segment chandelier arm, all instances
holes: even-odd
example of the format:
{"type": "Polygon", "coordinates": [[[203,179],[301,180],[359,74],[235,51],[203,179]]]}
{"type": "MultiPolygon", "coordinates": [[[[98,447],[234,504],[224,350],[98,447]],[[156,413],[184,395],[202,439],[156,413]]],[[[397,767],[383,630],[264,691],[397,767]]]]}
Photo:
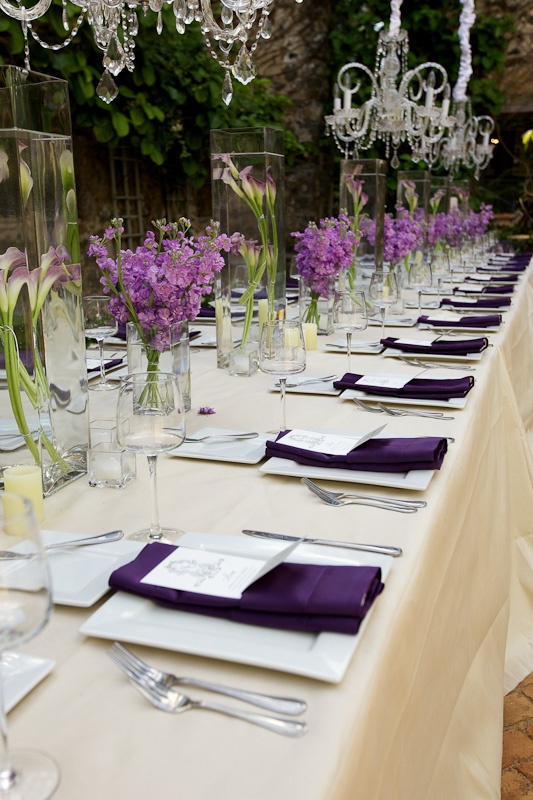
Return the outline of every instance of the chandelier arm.
{"type": "Polygon", "coordinates": [[[219,37],[224,40],[228,40],[228,35],[233,39],[239,39],[243,33],[247,33],[244,24],[240,20],[234,28],[221,27],[217,22],[214,17],[211,4],[211,0],[201,0],[201,5],[203,17],[203,25],[209,29],[210,34],[215,37],[219,37]]]}
{"type": "Polygon", "coordinates": [[[18,7],[14,6],[6,0],[0,0],[0,8],[9,16],[19,21],[32,21],[41,17],[47,12],[51,5],[52,0],[38,0],[34,7],[29,9],[23,6],[18,7]]]}
{"type": "Polygon", "coordinates": [[[374,75],[368,67],[359,62],[350,62],[342,67],[337,76],[337,85],[342,92],[346,91],[350,91],[352,95],[357,93],[361,87],[361,82],[359,79],[356,86],[352,87],[348,75],[348,79],[345,83],[343,80],[345,74],[352,70],[361,70],[369,78],[372,85],[372,93],[377,95],[379,88],[374,75]]]}

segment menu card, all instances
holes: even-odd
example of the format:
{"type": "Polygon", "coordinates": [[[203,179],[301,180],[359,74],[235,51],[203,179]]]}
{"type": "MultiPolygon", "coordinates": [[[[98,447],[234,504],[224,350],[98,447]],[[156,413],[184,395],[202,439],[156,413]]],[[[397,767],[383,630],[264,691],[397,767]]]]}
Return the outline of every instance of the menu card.
{"type": "Polygon", "coordinates": [[[289,554],[301,542],[300,540],[283,547],[270,558],[238,556],[196,548],[180,546],[173,551],[141,579],[141,583],[213,596],[228,598],[239,599],[246,588],[284,561],[289,554]]]}

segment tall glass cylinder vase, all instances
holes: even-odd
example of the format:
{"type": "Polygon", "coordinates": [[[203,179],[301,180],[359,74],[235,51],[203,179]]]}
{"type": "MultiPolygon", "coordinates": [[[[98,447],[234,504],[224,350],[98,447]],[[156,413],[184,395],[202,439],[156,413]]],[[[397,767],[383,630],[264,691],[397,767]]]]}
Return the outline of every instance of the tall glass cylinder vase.
{"type": "Polygon", "coordinates": [[[397,176],[397,204],[410,211],[410,202],[411,190],[416,194],[416,208],[422,210],[425,218],[427,218],[429,211],[429,205],[431,190],[431,173],[427,170],[410,170],[406,171],[398,171],[397,176]]]}
{"type": "Polygon", "coordinates": [[[81,309],[82,288],[68,90],[66,81],[10,66],[0,67],[0,205],[2,217],[0,228],[0,262],[8,290],[7,304],[0,304],[0,364],[7,378],[0,386],[0,469],[15,463],[37,463],[42,466],[44,494],[48,494],[86,472],[86,454],[89,438],[89,422],[85,340],[81,309]]]}
{"type": "Polygon", "coordinates": [[[285,313],[285,260],[284,193],[284,136],[281,130],[262,127],[211,131],[211,165],[213,218],[221,222],[221,232],[232,236],[238,232],[242,238],[239,246],[225,256],[226,264],[215,281],[215,296],[217,351],[217,365],[221,368],[228,367],[230,351],[239,344],[244,345],[248,343],[254,320],[260,325],[267,319],[275,319],[285,313]]]}
{"type": "Polygon", "coordinates": [[[167,372],[176,374],[183,401],[184,410],[188,412],[191,408],[190,343],[188,321],[179,321],[170,325],[168,331],[140,331],[132,322],[126,323],[127,354],[128,373],[167,372]]]}
{"type": "MultiPolygon", "coordinates": [[[[339,207],[347,213],[351,220],[353,231],[361,231],[361,241],[354,256],[354,261],[349,271],[348,279],[352,288],[356,280],[364,286],[365,280],[373,271],[383,269],[384,221],[386,193],[386,179],[387,163],[380,159],[346,159],[341,162],[339,207]]],[[[341,275],[341,284],[346,279],[341,275]]]]}

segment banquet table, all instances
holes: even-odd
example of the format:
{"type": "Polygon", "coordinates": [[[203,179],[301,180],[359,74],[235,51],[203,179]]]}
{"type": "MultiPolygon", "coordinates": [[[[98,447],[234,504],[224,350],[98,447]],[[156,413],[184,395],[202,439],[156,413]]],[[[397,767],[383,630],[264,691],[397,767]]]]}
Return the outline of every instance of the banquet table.
{"type": "MultiPolygon", "coordinates": [[[[366,506],[328,507],[294,478],[260,473],[259,466],[161,455],[158,470],[161,520],[187,531],[236,536],[245,528],[307,536],[401,546],[404,555],[394,560],[342,680],[331,682],[262,666],[133,644],[130,648],[160,668],[274,694],[306,699],[307,734],[295,740],[213,713],[164,714],[149,706],[105,655],[111,641],[81,634],[80,627],[108,597],[89,609],[57,605],[48,626],[22,651],[54,660],[54,670],[9,712],[12,746],[38,747],[53,755],[62,769],[56,800],[98,800],[185,797],[189,800],[353,800],[354,796],[370,800],[487,800],[500,797],[503,696],[533,669],[533,464],[528,437],[533,426],[533,278],[530,266],[519,282],[511,306],[479,362],[473,362],[475,383],[464,409],[452,410],[453,421],[367,414],[342,396],[287,393],[288,427],[365,431],[387,422],[387,436],[440,436],[453,438],[443,464],[423,493],[366,487],[378,494],[424,498],[429,505],[415,514],[400,514],[366,506]]],[[[279,395],[270,376],[234,377],[216,367],[215,349],[195,348],[192,341],[192,409],[187,415],[188,436],[207,426],[261,432],[276,430],[279,422],[279,395]],[[216,413],[208,417],[196,414],[199,407],[212,406],[216,413]]],[[[87,535],[121,527],[127,535],[150,517],[146,459],[137,457],[137,478],[123,490],[91,488],[84,477],[45,500],[45,529],[87,535]]],[[[319,337],[319,349],[308,353],[306,375],[345,374],[347,354],[325,350],[326,337],[319,337]]],[[[353,354],[353,371],[421,372],[392,357],[353,354]]],[[[116,393],[90,393],[91,416],[111,414],[116,393]]],[[[387,335],[417,337],[423,332],[387,326],[387,335]]],[[[254,631],[250,628],[246,647],[254,661],[254,631]]],[[[463,373],[435,368],[434,374],[454,377],[463,373]]],[[[377,339],[380,328],[367,328],[366,339],[377,339]]]]}

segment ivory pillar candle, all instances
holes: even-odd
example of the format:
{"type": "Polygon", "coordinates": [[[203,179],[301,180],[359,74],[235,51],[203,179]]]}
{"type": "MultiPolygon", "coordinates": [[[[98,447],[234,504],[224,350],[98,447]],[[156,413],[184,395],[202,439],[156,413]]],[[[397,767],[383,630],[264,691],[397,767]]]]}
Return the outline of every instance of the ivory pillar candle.
{"type": "Polygon", "coordinates": [[[306,350],[317,350],[317,327],[316,323],[302,323],[302,325],[306,350]]]}
{"type": "Polygon", "coordinates": [[[268,320],[268,299],[258,299],[258,315],[259,335],[260,337],[263,324],[268,320]]]}
{"type": "Polygon", "coordinates": [[[40,467],[35,465],[22,465],[18,466],[14,466],[4,470],[4,487],[5,491],[25,497],[32,503],[38,523],[42,523],[44,519],[43,486],[42,481],[42,476],[40,467]]]}

